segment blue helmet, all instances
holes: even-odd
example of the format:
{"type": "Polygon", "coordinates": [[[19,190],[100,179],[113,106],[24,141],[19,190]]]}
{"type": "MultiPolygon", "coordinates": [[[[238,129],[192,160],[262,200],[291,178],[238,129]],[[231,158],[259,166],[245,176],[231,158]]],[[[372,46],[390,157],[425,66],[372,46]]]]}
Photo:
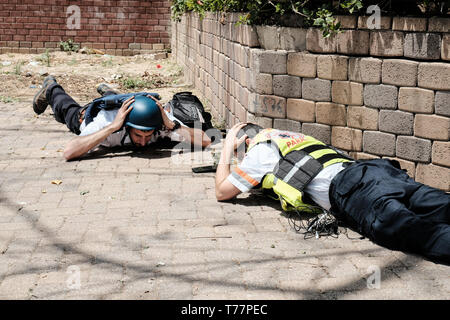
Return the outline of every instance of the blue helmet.
{"type": "Polygon", "coordinates": [[[130,105],[134,107],[133,108],[128,115],[125,121],[125,125],[140,130],[145,131],[156,130],[160,130],[163,122],[161,112],[159,108],[154,100],[145,96],[136,96],[134,102],[130,105]]]}

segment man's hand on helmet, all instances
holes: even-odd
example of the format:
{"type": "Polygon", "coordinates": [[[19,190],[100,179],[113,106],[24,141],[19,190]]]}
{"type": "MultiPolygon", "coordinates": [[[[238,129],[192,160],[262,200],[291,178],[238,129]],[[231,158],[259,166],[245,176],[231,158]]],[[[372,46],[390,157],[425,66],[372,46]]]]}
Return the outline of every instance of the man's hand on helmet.
{"type": "Polygon", "coordinates": [[[162,105],[156,98],[151,95],[146,96],[154,100],[159,108],[161,112],[161,114],[163,121],[163,125],[170,130],[171,130],[175,127],[175,123],[168,118],[166,113],[162,105]]]}
{"type": "Polygon", "coordinates": [[[222,154],[224,154],[227,156],[220,160],[224,160],[223,164],[229,163],[233,154],[239,147],[243,142],[244,144],[246,137],[248,136],[244,135],[238,139],[237,136],[240,130],[248,124],[246,123],[236,123],[228,132],[225,141],[224,141],[222,154]]]}
{"type": "Polygon", "coordinates": [[[121,129],[127,116],[131,111],[133,108],[133,106],[129,106],[135,101],[134,98],[135,97],[131,97],[125,101],[124,102],[118,111],[118,112],[114,120],[111,124],[111,125],[116,131],[121,129]]]}

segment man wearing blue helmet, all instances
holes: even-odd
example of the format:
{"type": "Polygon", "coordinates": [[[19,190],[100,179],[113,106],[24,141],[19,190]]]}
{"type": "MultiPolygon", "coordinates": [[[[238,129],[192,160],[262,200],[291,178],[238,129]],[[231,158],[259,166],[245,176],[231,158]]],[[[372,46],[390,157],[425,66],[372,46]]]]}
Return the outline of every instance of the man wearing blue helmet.
{"type": "Polygon", "coordinates": [[[64,151],[65,160],[71,160],[82,156],[100,146],[109,147],[133,145],[139,147],[143,147],[156,141],[160,138],[168,137],[173,141],[190,141],[194,144],[205,147],[212,143],[208,136],[201,130],[185,126],[170,113],[165,111],[158,101],[160,95],[142,92],[124,95],[119,95],[104,84],[96,88],[103,98],[96,99],[84,107],[82,107],[64,91],[53,76],[48,76],[44,81],[42,88],[33,99],[33,109],[36,114],[42,114],[50,104],[57,122],[66,124],[69,129],[78,136],[70,141],[64,151]]]}

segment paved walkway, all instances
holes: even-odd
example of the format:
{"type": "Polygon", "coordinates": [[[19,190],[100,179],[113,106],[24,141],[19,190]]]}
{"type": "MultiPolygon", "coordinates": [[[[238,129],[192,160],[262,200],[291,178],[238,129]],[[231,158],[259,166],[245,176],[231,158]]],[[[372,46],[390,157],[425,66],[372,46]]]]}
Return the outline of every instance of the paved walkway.
{"type": "Polygon", "coordinates": [[[115,153],[101,154],[81,161],[65,162],[62,157],[62,149],[72,136],[64,126],[54,121],[49,111],[38,117],[33,114],[30,100],[13,104],[0,103],[0,298],[9,299],[307,299],[448,299],[450,288],[449,267],[432,263],[418,257],[384,249],[350,231],[337,239],[325,238],[305,240],[290,227],[277,204],[256,195],[244,195],[230,203],[218,203],[215,199],[213,174],[192,174],[191,163],[173,163],[170,150],[149,150],[137,153],[119,150],[115,153]]]}

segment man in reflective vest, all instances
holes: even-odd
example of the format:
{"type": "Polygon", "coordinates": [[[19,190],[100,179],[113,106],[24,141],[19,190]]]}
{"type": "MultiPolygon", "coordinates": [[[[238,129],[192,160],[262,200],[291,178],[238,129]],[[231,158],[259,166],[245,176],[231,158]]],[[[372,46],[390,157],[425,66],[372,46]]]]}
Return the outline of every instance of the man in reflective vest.
{"type": "Polygon", "coordinates": [[[354,161],[331,147],[311,137],[299,133],[263,128],[238,122],[228,133],[223,145],[221,157],[216,173],[216,196],[219,201],[228,200],[255,187],[272,190],[274,195],[280,198],[284,210],[311,204],[315,204],[330,212],[340,221],[374,242],[390,249],[420,254],[435,262],[450,264],[450,194],[414,181],[399,167],[398,162],[385,159],[354,161]],[[234,152],[241,150],[246,146],[245,156],[235,169],[230,170],[230,161],[234,152]]]}
{"type": "Polygon", "coordinates": [[[127,94],[119,94],[103,84],[98,87],[97,91],[102,94],[101,98],[96,99],[84,107],[80,106],[73,98],[69,96],[53,76],[48,76],[44,81],[42,87],[33,98],[33,109],[36,114],[42,114],[50,104],[53,111],[55,119],[59,122],[67,125],[70,131],[78,135],[68,143],[64,151],[64,156],[67,161],[78,158],[100,146],[105,147],[125,146],[130,145],[138,147],[143,147],[157,141],[160,138],[167,137],[174,141],[188,141],[206,148],[211,142],[210,138],[201,130],[194,128],[189,128],[176,119],[173,115],[165,110],[159,102],[159,94],[143,92],[127,94]],[[137,99],[143,108],[136,108],[137,99]]]}

